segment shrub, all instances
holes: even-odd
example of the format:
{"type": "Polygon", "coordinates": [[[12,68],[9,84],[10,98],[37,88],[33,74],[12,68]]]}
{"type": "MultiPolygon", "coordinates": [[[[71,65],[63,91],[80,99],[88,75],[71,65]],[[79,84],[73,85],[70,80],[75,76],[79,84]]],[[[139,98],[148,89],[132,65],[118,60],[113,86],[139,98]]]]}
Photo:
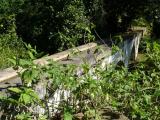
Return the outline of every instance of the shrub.
{"type": "Polygon", "coordinates": [[[9,16],[4,16],[0,18],[0,52],[1,50],[0,59],[0,67],[1,69],[4,68],[8,67],[12,65],[11,62],[8,61],[8,58],[14,58],[12,57],[22,58],[26,57],[25,52],[26,52],[26,48],[25,50],[22,40],[19,38],[18,37],[15,30],[16,29],[15,22],[15,16],[13,15],[7,15],[9,16]]]}
{"type": "Polygon", "coordinates": [[[54,1],[50,0],[46,1],[38,1],[34,3],[32,0],[28,0],[30,1],[25,1],[25,4],[21,7],[23,12],[19,12],[16,17],[17,24],[17,31],[18,35],[23,37],[24,41],[31,43],[41,50],[43,50],[52,53],[58,50],[59,49],[63,50],[73,46],[82,44],[90,41],[94,39],[94,38],[91,32],[92,26],[93,26],[88,19],[88,18],[85,14],[85,9],[82,1],[80,0],[73,0],[75,1],[70,0],[66,1],[67,0],[58,0],[54,1]]]}

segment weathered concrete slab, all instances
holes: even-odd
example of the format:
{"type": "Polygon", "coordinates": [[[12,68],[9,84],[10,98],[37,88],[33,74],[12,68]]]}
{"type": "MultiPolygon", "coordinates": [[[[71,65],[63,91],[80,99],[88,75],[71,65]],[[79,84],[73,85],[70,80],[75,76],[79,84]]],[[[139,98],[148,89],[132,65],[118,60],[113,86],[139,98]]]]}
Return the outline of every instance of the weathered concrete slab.
{"type": "Polygon", "coordinates": [[[74,53],[77,52],[85,51],[85,50],[93,48],[97,46],[97,43],[89,43],[75,48],[72,48],[62,52],[54,54],[50,56],[44,57],[40,59],[35,60],[34,62],[37,64],[44,65],[48,63],[48,60],[58,61],[64,59],[65,59],[71,54],[74,52],[74,53]]]}
{"type": "MultiPolygon", "coordinates": [[[[53,55],[38,59],[33,62],[36,64],[44,65],[48,63],[47,61],[50,60],[56,61],[61,60],[66,58],[73,52],[85,51],[85,50],[93,48],[97,46],[97,43],[92,43],[94,42],[90,43],[74,48],[58,53],[54,54],[53,55]]],[[[11,79],[18,76],[17,74],[17,70],[16,72],[11,66],[11,68],[3,69],[5,70],[0,70],[0,83],[6,80],[11,79]]]]}
{"type": "Polygon", "coordinates": [[[4,81],[0,83],[0,96],[4,96],[8,95],[6,92],[6,88],[18,86],[22,85],[22,82],[20,78],[16,76],[17,77],[14,77],[10,79],[4,81]]]}
{"type": "MultiPolygon", "coordinates": [[[[88,46],[88,43],[87,45],[88,47],[84,46],[85,47],[84,49],[82,45],[81,47],[80,45],[79,49],[76,54],[72,54],[72,53],[69,54],[68,50],[63,52],[57,53],[56,55],[52,55],[52,57],[48,56],[50,57],[45,58],[45,60],[49,59],[50,58],[53,60],[58,61],[58,63],[63,64],[72,64],[79,65],[83,63],[84,63],[85,59],[89,64],[93,64],[91,63],[94,62],[94,57],[96,60],[96,62],[102,59],[107,56],[111,55],[111,49],[106,47],[105,45],[101,45],[97,46],[96,44],[92,44],[91,46],[88,46]],[[90,54],[88,54],[88,49],[90,52],[90,54]],[[55,57],[55,56],[60,56],[56,58],[55,57]],[[66,58],[66,53],[67,55],[67,57],[66,58]],[[61,55],[62,53],[62,57],[61,55]]],[[[13,86],[21,85],[21,81],[17,74],[18,71],[13,70],[13,68],[8,68],[4,70],[1,70],[0,73],[0,95],[5,92],[6,88],[13,86]]],[[[43,58],[42,62],[44,60],[43,58]]],[[[40,58],[39,60],[41,60],[40,58]]],[[[37,64],[39,64],[38,62],[37,64]]],[[[22,72],[22,69],[21,70],[22,72]]]]}
{"type": "Polygon", "coordinates": [[[6,68],[8,69],[1,70],[0,73],[0,82],[4,82],[2,81],[7,80],[13,78],[17,76],[17,71],[16,71],[12,68],[6,68]]]}
{"type": "Polygon", "coordinates": [[[132,26],[131,28],[133,31],[142,32],[142,36],[144,36],[148,34],[147,27],[136,26],[132,26]]]}
{"type": "Polygon", "coordinates": [[[100,45],[91,49],[86,50],[81,52],[79,52],[76,54],[72,54],[69,56],[67,57],[69,58],[61,60],[57,63],[64,64],[72,64],[79,65],[84,63],[85,62],[89,63],[90,64],[95,64],[96,61],[96,63],[105,57],[110,56],[111,54],[111,50],[110,48],[105,46],[106,45],[100,45]]]}
{"type": "MultiPolygon", "coordinates": [[[[79,65],[85,62],[85,60],[90,64],[95,64],[91,62],[95,62],[95,63],[105,57],[111,55],[111,49],[106,47],[105,45],[101,45],[97,46],[96,44],[92,44],[91,46],[88,46],[88,43],[87,46],[89,47],[84,46],[85,48],[84,50],[83,46],[80,46],[78,52],[77,50],[73,51],[78,53],[74,54],[73,53],[73,52],[69,50],[62,52],[55,54],[57,55],[52,55],[52,57],[49,56],[42,60],[46,61],[50,59],[49,58],[53,60],[54,58],[54,61],[58,61],[58,63],[63,64],[72,64],[79,65]],[[94,57],[95,59],[97,61],[94,61],[94,57]],[[90,51],[90,53],[87,52],[90,51]]],[[[16,71],[12,68],[8,68],[4,70],[1,70],[0,73],[0,94],[1,96],[5,96],[7,95],[6,90],[6,88],[13,87],[17,86],[22,84],[22,82],[20,78],[18,76],[17,72],[19,72],[20,71],[16,71]]],[[[38,61],[40,60],[42,59],[38,59],[38,61]]],[[[39,64],[38,62],[37,64],[39,64]]],[[[46,62],[45,64],[47,64],[46,62]]],[[[22,69],[21,70],[22,72],[22,69]]]]}

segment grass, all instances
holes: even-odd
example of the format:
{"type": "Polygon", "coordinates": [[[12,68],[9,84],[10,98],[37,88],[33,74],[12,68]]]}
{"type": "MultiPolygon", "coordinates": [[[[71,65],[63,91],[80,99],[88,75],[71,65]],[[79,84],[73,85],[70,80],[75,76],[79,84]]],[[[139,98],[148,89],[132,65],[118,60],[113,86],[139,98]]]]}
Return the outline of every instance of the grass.
{"type": "Polygon", "coordinates": [[[12,65],[12,64],[9,60],[8,58],[12,58],[15,57],[19,58],[23,58],[27,57],[26,52],[26,50],[21,39],[18,39],[17,36],[12,35],[8,34],[1,34],[0,37],[0,69],[4,69],[8,67],[11,67],[12,65]]]}

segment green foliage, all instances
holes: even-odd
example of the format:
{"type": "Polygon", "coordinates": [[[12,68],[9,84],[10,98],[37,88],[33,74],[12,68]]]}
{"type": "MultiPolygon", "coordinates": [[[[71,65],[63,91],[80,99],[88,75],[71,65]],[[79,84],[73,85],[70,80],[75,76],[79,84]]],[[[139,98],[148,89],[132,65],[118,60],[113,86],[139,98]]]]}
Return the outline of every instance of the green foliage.
{"type": "MultiPolygon", "coordinates": [[[[60,111],[60,117],[66,120],[76,119],[80,117],[84,119],[100,119],[101,117],[99,111],[104,107],[108,106],[114,111],[118,111],[124,114],[131,119],[150,120],[160,119],[159,112],[160,114],[160,77],[159,73],[160,67],[160,46],[158,42],[152,42],[144,43],[141,50],[146,52],[147,60],[133,65],[131,69],[122,68],[120,69],[102,71],[98,64],[95,69],[84,63],[82,66],[69,65],[65,66],[52,62],[44,66],[35,65],[32,61],[37,57],[37,52],[29,45],[24,45],[30,50],[26,51],[23,46],[23,43],[17,35],[22,36],[23,40],[30,42],[34,45],[37,45],[39,49],[48,51],[52,53],[58,50],[62,50],[71,47],[88,42],[94,39],[92,33],[92,29],[95,27],[91,21],[99,25],[97,22],[99,18],[106,22],[102,24],[104,33],[106,33],[106,27],[109,33],[124,31],[128,28],[134,19],[137,25],[144,25],[144,21],[140,19],[140,22],[137,18],[144,17],[148,21],[158,23],[159,17],[159,10],[156,4],[154,3],[148,5],[149,1],[132,0],[128,2],[120,0],[104,1],[96,1],[67,0],[49,0],[45,1],[21,0],[17,1],[9,0],[8,1],[2,0],[0,3],[0,49],[1,53],[0,58],[0,66],[5,67],[9,66],[12,62],[16,67],[20,66],[26,70],[19,74],[22,80],[22,86],[7,89],[10,96],[2,96],[0,99],[1,108],[4,112],[1,119],[22,119],[26,120],[31,119],[38,119],[42,120],[49,119],[53,119],[55,115],[50,115],[47,103],[56,90],[59,89],[70,91],[70,97],[66,99],[63,98],[59,106],[58,107],[52,106],[52,108],[60,111]],[[34,89],[39,85],[43,84],[47,92],[42,100],[39,98],[40,94],[34,89]],[[83,75],[78,78],[74,72],[80,69],[84,71],[83,75]],[[46,111],[42,114],[36,113],[35,108],[38,106],[46,111]],[[94,75],[98,80],[94,79],[93,75],[90,74],[90,69],[94,69],[94,75]],[[145,14],[148,12],[153,17],[149,20],[145,14]],[[27,52],[30,58],[31,59],[22,59],[27,52]],[[8,63],[7,59],[13,56],[17,56],[12,59],[8,63]],[[153,8],[155,12],[150,11],[153,8]],[[96,15],[95,19],[92,15],[96,15]]],[[[122,36],[115,36],[116,42],[118,43],[122,42],[122,36]]],[[[113,45],[113,53],[120,49],[113,45]]]]}
{"type": "Polygon", "coordinates": [[[138,0],[131,0],[128,2],[129,1],[119,0],[106,1],[102,0],[102,11],[101,16],[99,22],[103,22],[98,24],[97,24],[101,32],[105,32],[105,34],[114,34],[118,32],[122,32],[126,31],[128,27],[130,27],[131,24],[133,20],[143,16],[144,15],[145,7],[147,6],[148,2],[147,0],[140,1],[138,0]]]}
{"type": "MultiPolygon", "coordinates": [[[[11,96],[5,99],[3,99],[4,107],[8,107],[7,106],[6,102],[11,102],[7,100],[13,100],[12,105],[16,107],[20,107],[23,112],[19,111],[16,111],[16,113],[12,114],[14,118],[17,114],[19,118],[22,117],[28,117],[29,113],[24,116],[24,112],[26,112],[30,113],[30,118],[32,118],[35,116],[35,112],[30,110],[31,109],[23,109],[25,105],[25,107],[29,108],[34,105],[35,107],[37,104],[47,110],[47,106],[46,103],[48,100],[48,94],[51,95],[61,86],[61,89],[67,90],[71,91],[71,95],[72,97],[65,100],[63,100],[58,109],[59,110],[64,114],[63,118],[67,120],[69,120],[73,119],[75,114],[82,112],[84,113],[91,109],[98,109],[98,106],[101,106],[101,102],[105,99],[101,96],[103,94],[100,86],[101,82],[102,81],[97,81],[93,79],[91,75],[88,73],[89,71],[88,65],[83,65],[82,68],[85,73],[84,77],[78,78],[80,77],[75,76],[75,72],[77,68],[76,66],[66,66],[66,67],[53,63],[48,64],[50,65],[42,66],[38,66],[31,64],[27,64],[20,63],[20,64],[23,68],[27,68],[21,75],[21,77],[23,81],[23,86],[19,88],[11,88],[7,89],[12,93],[14,93],[14,97],[12,96],[11,96]],[[34,87],[40,82],[48,82],[43,79],[50,80],[51,84],[46,88],[50,91],[46,95],[45,99],[41,100],[39,99],[37,95],[34,91],[34,87]],[[72,101],[74,102],[69,102],[72,101]],[[78,103],[76,102],[79,101],[78,103]]],[[[7,115],[2,117],[10,116],[9,112],[5,111],[7,115]]],[[[36,116],[40,116],[37,113],[36,116]]],[[[95,116],[96,112],[95,114],[92,114],[95,116]]],[[[54,106],[53,109],[55,109],[54,106]]],[[[55,116],[50,116],[53,117],[55,116]]]]}
{"type": "Polygon", "coordinates": [[[73,116],[71,112],[70,111],[72,110],[65,108],[64,109],[64,120],[72,120],[73,118],[73,116]]]}
{"type": "Polygon", "coordinates": [[[1,50],[0,59],[0,68],[5,68],[10,66],[13,64],[7,59],[12,58],[15,56],[17,58],[23,58],[27,56],[25,54],[26,50],[21,39],[17,37],[17,35],[15,29],[16,29],[15,22],[15,16],[13,15],[8,15],[10,16],[2,17],[0,19],[0,52],[1,50]]]}
{"type": "Polygon", "coordinates": [[[11,36],[10,34],[3,34],[5,35],[0,35],[0,52],[1,50],[0,59],[0,67],[1,69],[4,68],[11,66],[13,64],[7,59],[11,58],[15,57],[14,56],[18,58],[22,58],[26,57],[25,52],[26,51],[24,47],[23,46],[23,42],[19,39],[15,38],[15,36],[11,36]]]}
{"type": "MultiPolygon", "coordinates": [[[[45,1],[21,0],[2,0],[0,3],[0,50],[2,51],[1,58],[0,56],[2,62],[0,64],[1,68],[5,68],[11,66],[11,63],[5,59],[15,56],[18,58],[24,58],[26,52],[22,44],[22,40],[27,43],[31,43],[32,46],[36,46],[38,51],[40,50],[46,52],[53,53],[59,50],[63,50],[71,47],[86,43],[94,40],[94,37],[92,33],[92,30],[95,26],[91,23],[87,14],[86,15],[85,7],[84,3],[80,0],[74,0],[76,1],[68,0],[69,1],[64,0],[60,0],[52,1],[53,0],[45,1]],[[13,48],[9,46],[13,46],[13,48]]],[[[32,49],[32,53],[30,53],[31,51],[27,51],[29,55],[33,59],[41,56],[35,54],[32,49]]]]}
{"type": "Polygon", "coordinates": [[[153,65],[155,66],[151,66],[155,69],[152,69],[156,71],[160,69],[160,65],[159,61],[160,57],[159,58],[160,52],[159,48],[160,49],[159,41],[155,41],[153,42],[151,43],[153,44],[149,44],[148,42],[147,46],[147,50],[148,62],[153,65]]]}
{"type": "Polygon", "coordinates": [[[62,27],[62,31],[59,31],[59,39],[58,39],[62,44],[61,49],[63,49],[66,47],[64,46],[70,47],[74,47],[72,46],[77,45],[83,43],[84,43],[95,40],[94,39],[94,37],[93,37],[91,32],[90,27],[94,27],[89,24],[91,24],[90,22],[85,15],[84,6],[82,2],[77,0],[78,1],[72,1],[68,4],[66,4],[63,11],[59,12],[58,16],[62,19],[60,20],[64,20],[62,27]]]}
{"type": "Polygon", "coordinates": [[[115,35],[114,37],[113,35],[114,44],[120,46],[121,45],[123,41],[123,37],[120,35],[115,35]]]}
{"type": "Polygon", "coordinates": [[[20,9],[19,9],[22,4],[23,4],[25,0],[1,0],[0,3],[0,17],[5,16],[16,14],[20,9]]]}
{"type": "Polygon", "coordinates": [[[136,0],[131,0],[127,1],[121,0],[115,0],[109,1],[101,0],[101,5],[99,5],[101,9],[97,10],[99,11],[96,22],[96,27],[100,35],[101,35],[104,37],[108,36],[107,37],[111,34],[122,33],[120,32],[125,32],[132,26],[130,25],[146,26],[150,29],[152,29],[153,35],[158,37],[160,36],[158,30],[159,32],[159,28],[160,12],[159,5],[160,1],[158,0],[140,0],[142,1],[136,0]]]}
{"type": "Polygon", "coordinates": [[[147,19],[145,19],[141,17],[141,18],[136,19],[132,21],[132,25],[135,26],[140,26],[144,27],[149,26],[149,22],[147,21],[145,20],[147,19]]]}
{"type": "Polygon", "coordinates": [[[40,101],[39,97],[38,97],[37,93],[30,88],[25,87],[15,88],[17,87],[13,88],[12,87],[7,90],[10,92],[10,97],[6,98],[1,98],[0,102],[5,104],[1,104],[1,109],[4,109],[3,113],[7,113],[4,117],[2,114],[2,119],[6,118],[7,119],[15,119],[26,120],[30,119],[30,120],[32,119],[31,115],[31,111],[32,111],[30,107],[29,106],[33,104],[41,104],[40,101]]]}
{"type": "Polygon", "coordinates": [[[90,22],[88,18],[85,13],[85,8],[82,1],[80,0],[73,0],[75,1],[69,0],[68,1],[62,0],[58,1],[58,0],[54,1],[50,0],[46,1],[36,1],[28,0],[30,1],[25,1],[24,5],[21,6],[22,12],[18,13],[16,17],[17,23],[17,31],[19,35],[21,35],[24,40],[31,43],[31,44],[36,45],[38,49],[46,51],[52,53],[58,50],[58,49],[63,50],[73,46],[82,44],[93,40],[94,38],[91,32],[92,26],[94,26],[90,22]]]}
{"type": "MultiPolygon", "coordinates": [[[[47,110],[49,106],[45,105],[48,100],[50,95],[54,94],[57,89],[61,89],[70,91],[70,97],[66,99],[63,99],[58,107],[54,108],[54,106],[51,108],[60,110],[61,118],[68,120],[79,118],[90,119],[101,119],[101,116],[99,112],[101,109],[109,106],[113,111],[118,111],[122,113],[131,119],[150,120],[159,119],[160,107],[159,95],[160,81],[160,77],[159,73],[160,67],[160,45],[157,41],[152,43],[148,42],[146,45],[146,52],[147,60],[133,65],[127,71],[127,68],[115,69],[109,69],[103,72],[98,64],[94,70],[94,74],[99,80],[95,80],[89,72],[91,66],[84,64],[78,68],[83,70],[84,74],[80,77],[75,76],[75,71],[77,71],[77,66],[73,65],[63,66],[56,63],[51,62],[50,64],[43,66],[39,66],[35,65],[31,62],[24,64],[23,62],[19,62],[21,66],[26,69],[21,75],[23,82],[23,86],[19,88],[9,88],[10,93],[14,94],[14,96],[10,96],[2,99],[5,110],[8,104],[8,103],[17,108],[21,108],[20,111],[16,111],[12,116],[16,116],[20,118],[32,118],[36,117],[38,119],[40,116],[32,109],[27,109],[38,105],[47,110]],[[35,91],[35,86],[41,83],[49,90],[43,99],[39,99],[37,94],[35,91]],[[51,84],[47,85],[48,81],[51,84]],[[29,114],[23,114],[27,112],[29,114]]],[[[54,116],[50,116],[48,111],[41,115],[48,118],[54,118],[54,116]]],[[[11,110],[7,112],[6,111],[5,115],[10,116],[9,112],[13,111],[11,110]]]]}
{"type": "Polygon", "coordinates": [[[29,113],[27,113],[29,114],[24,113],[17,115],[16,118],[18,120],[32,120],[29,113]]]}
{"type": "Polygon", "coordinates": [[[30,104],[36,102],[40,101],[39,100],[38,96],[37,95],[32,89],[28,88],[9,88],[8,90],[14,93],[19,95],[19,96],[18,100],[19,104],[24,104],[25,105],[30,104]]]}
{"type": "Polygon", "coordinates": [[[17,36],[16,29],[16,23],[15,16],[19,7],[18,6],[23,3],[23,0],[16,0],[18,1],[10,0],[1,0],[0,3],[0,53],[1,51],[0,58],[0,69],[2,69],[10,66],[13,65],[8,59],[15,57],[18,59],[19,58],[23,58],[28,57],[25,54],[26,50],[23,44],[22,39],[17,36]]]}

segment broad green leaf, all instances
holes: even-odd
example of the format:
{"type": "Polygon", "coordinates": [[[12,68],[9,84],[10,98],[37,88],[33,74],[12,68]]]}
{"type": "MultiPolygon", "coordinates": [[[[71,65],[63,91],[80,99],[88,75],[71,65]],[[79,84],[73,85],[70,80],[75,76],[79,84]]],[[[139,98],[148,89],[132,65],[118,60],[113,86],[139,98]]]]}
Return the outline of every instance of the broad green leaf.
{"type": "Polygon", "coordinates": [[[28,70],[25,70],[22,75],[22,78],[25,82],[26,83],[28,84],[32,82],[32,71],[28,70]]]}
{"type": "Polygon", "coordinates": [[[30,60],[27,60],[21,59],[20,58],[19,63],[21,66],[30,66],[34,63],[30,60]]]}
{"type": "Polygon", "coordinates": [[[32,48],[31,44],[29,44],[27,45],[28,49],[32,49],[32,48]]]}
{"type": "Polygon", "coordinates": [[[40,115],[38,120],[47,120],[47,116],[43,115],[40,115]]]}
{"type": "Polygon", "coordinates": [[[21,94],[19,101],[22,102],[24,102],[24,104],[28,104],[31,103],[33,98],[29,95],[24,93],[25,94],[21,94]]]}
{"type": "Polygon", "coordinates": [[[144,95],[144,98],[147,104],[151,103],[151,95],[144,95]]]}
{"type": "Polygon", "coordinates": [[[27,51],[27,53],[28,53],[30,58],[32,59],[36,59],[35,58],[32,52],[31,51],[27,51]]]}
{"type": "Polygon", "coordinates": [[[23,113],[16,115],[16,119],[19,120],[33,120],[31,118],[31,114],[29,113],[23,113]]]}
{"type": "MultiPolygon", "coordinates": [[[[39,100],[38,94],[34,91],[32,89],[28,89],[24,92],[27,92],[25,93],[29,95],[34,99],[39,100]]],[[[38,102],[38,101],[37,100],[37,102],[38,102]]]]}
{"type": "Polygon", "coordinates": [[[157,89],[154,94],[156,96],[160,96],[160,89],[157,89]]]}
{"type": "Polygon", "coordinates": [[[16,65],[16,63],[17,63],[15,59],[8,58],[9,62],[10,62],[14,65],[16,65]]]}
{"type": "Polygon", "coordinates": [[[34,78],[38,77],[39,73],[39,71],[35,69],[32,69],[32,77],[34,78]]]}
{"type": "Polygon", "coordinates": [[[65,112],[64,115],[64,120],[72,120],[73,117],[72,114],[68,113],[70,112],[65,112]]]}
{"type": "Polygon", "coordinates": [[[8,88],[8,90],[16,93],[21,93],[22,91],[22,90],[18,88],[15,88],[11,87],[13,88],[8,88]]]}
{"type": "Polygon", "coordinates": [[[15,99],[11,98],[7,98],[7,100],[11,103],[15,104],[19,104],[19,102],[14,98],[15,99]]]}

